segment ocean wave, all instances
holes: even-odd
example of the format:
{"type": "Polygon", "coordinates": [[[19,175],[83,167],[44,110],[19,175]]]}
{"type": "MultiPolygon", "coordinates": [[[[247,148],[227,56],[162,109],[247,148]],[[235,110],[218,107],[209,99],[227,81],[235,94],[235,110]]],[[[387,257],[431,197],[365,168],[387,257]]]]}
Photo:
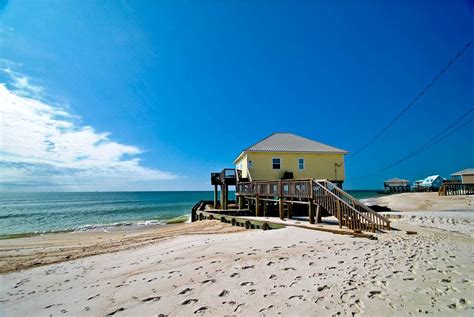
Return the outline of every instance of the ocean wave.
{"type": "Polygon", "coordinates": [[[171,224],[180,223],[186,223],[190,222],[190,214],[186,214],[175,218],[169,219],[157,219],[145,220],[129,221],[117,222],[109,224],[91,224],[83,225],[73,230],[74,232],[95,231],[105,231],[109,229],[129,227],[138,226],[138,227],[147,226],[154,226],[171,224]]]}

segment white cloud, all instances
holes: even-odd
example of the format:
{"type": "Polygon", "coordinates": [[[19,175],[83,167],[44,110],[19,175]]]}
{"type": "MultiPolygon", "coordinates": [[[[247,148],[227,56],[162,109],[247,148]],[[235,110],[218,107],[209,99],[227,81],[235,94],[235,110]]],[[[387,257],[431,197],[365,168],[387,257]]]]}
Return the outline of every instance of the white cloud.
{"type": "Polygon", "coordinates": [[[136,147],[112,141],[107,133],[99,133],[93,127],[77,124],[72,116],[65,110],[41,100],[43,89],[32,84],[27,77],[13,71],[3,69],[11,78],[10,89],[4,84],[0,84],[0,186],[7,188],[26,188],[33,187],[41,189],[89,190],[94,189],[106,190],[129,189],[130,185],[177,178],[176,175],[143,166],[138,156],[142,151],[136,147]]]}

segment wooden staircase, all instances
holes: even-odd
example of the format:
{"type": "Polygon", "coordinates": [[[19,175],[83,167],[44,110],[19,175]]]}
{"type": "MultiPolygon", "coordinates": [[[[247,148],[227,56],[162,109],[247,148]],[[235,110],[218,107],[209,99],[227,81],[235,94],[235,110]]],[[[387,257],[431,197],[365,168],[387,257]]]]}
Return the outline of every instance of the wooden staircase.
{"type": "MultiPolygon", "coordinates": [[[[282,219],[286,213],[285,208],[286,203],[293,204],[297,203],[309,205],[309,209],[312,210],[313,203],[318,205],[339,220],[339,227],[345,226],[355,231],[369,231],[374,232],[377,230],[390,229],[390,221],[362,203],[358,200],[344,191],[328,180],[304,179],[296,180],[260,181],[237,182],[236,191],[238,198],[250,199],[258,206],[261,201],[273,202],[277,202],[280,210],[279,214],[282,219]]],[[[310,223],[311,218],[313,214],[310,210],[310,223]]],[[[259,214],[256,209],[256,214],[259,214]]]]}
{"type": "Polygon", "coordinates": [[[312,180],[313,200],[319,204],[339,220],[339,227],[345,226],[353,230],[360,231],[369,231],[374,232],[377,230],[390,229],[390,221],[373,210],[349,194],[338,187],[334,184],[327,180],[312,180]]]}

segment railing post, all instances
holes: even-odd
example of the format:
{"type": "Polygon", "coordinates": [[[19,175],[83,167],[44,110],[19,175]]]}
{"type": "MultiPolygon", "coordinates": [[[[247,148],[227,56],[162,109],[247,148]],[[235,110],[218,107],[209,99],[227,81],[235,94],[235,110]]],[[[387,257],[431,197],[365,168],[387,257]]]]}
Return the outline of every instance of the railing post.
{"type": "Polygon", "coordinates": [[[339,228],[342,228],[342,215],[341,211],[340,202],[341,201],[337,200],[337,212],[339,216],[339,228]]]}
{"type": "Polygon", "coordinates": [[[280,179],[279,184],[279,215],[281,220],[284,220],[284,206],[283,199],[282,186],[282,182],[280,179]]]}
{"type": "Polygon", "coordinates": [[[256,216],[258,217],[262,216],[260,214],[260,202],[259,195],[257,192],[256,196],[255,201],[256,206],[255,207],[256,216]]]}

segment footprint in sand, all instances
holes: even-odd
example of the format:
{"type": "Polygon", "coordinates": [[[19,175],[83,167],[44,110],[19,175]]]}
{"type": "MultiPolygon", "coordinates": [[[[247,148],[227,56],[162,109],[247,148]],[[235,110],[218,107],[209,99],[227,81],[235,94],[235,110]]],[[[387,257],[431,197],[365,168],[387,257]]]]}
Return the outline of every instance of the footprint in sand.
{"type": "Polygon", "coordinates": [[[216,281],[215,279],[209,279],[204,281],[203,280],[202,284],[213,283],[217,282],[216,281]]]}
{"type": "Polygon", "coordinates": [[[195,311],[194,310],[194,314],[197,314],[205,312],[207,309],[208,311],[208,307],[206,306],[202,306],[204,307],[201,307],[195,311]]]}
{"type": "Polygon", "coordinates": [[[221,297],[223,297],[229,294],[229,291],[225,290],[222,290],[219,294],[218,296],[221,297]]]}
{"type": "Polygon", "coordinates": [[[232,277],[239,277],[239,273],[233,273],[229,276],[232,277]]]}
{"type": "Polygon", "coordinates": [[[187,288],[178,293],[178,295],[183,295],[188,293],[192,291],[192,290],[191,288],[187,288]]]}
{"type": "Polygon", "coordinates": [[[378,295],[380,295],[382,292],[378,290],[371,290],[373,291],[369,291],[367,295],[368,298],[371,299],[372,299],[378,295]]]}
{"type": "Polygon", "coordinates": [[[237,313],[241,312],[241,311],[246,305],[247,304],[243,303],[238,305],[237,306],[234,310],[234,312],[238,312],[237,313]]]}
{"type": "Polygon", "coordinates": [[[198,300],[196,299],[188,299],[184,301],[180,304],[183,305],[187,305],[192,304],[198,302],[198,300]]]}
{"type": "Polygon", "coordinates": [[[264,313],[262,312],[268,311],[274,308],[273,304],[272,306],[271,304],[270,306],[263,308],[259,310],[259,313],[264,313]]]}
{"type": "Polygon", "coordinates": [[[243,282],[239,285],[244,286],[254,285],[254,283],[252,282],[243,282]]]}
{"type": "Polygon", "coordinates": [[[157,301],[158,301],[162,298],[159,296],[153,296],[151,297],[145,298],[140,301],[144,302],[157,301]]]}
{"type": "Polygon", "coordinates": [[[107,314],[107,316],[112,316],[118,313],[119,312],[121,312],[125,310],[123,307],[121,307],[116,310],[112,312],[107,314]]]}

